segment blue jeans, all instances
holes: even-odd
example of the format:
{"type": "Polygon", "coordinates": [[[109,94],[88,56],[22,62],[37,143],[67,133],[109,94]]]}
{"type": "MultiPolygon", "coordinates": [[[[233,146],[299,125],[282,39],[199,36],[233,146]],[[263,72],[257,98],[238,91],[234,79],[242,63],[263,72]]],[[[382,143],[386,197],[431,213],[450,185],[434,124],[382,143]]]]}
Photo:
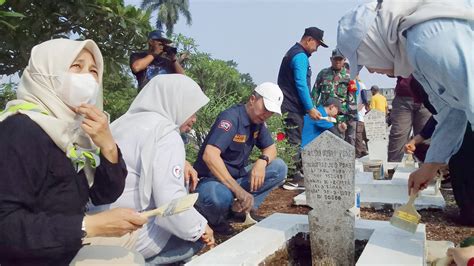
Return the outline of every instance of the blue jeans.
{"type": "MultiPolygon", "coordinates": [[[[234,196],[231,190],[224,185],[215,177],[203,177],[198,184],[196,191],[200,194],[195,206],[208,221],[210,225],[216,225],[225,221],[229,213],[234,200],[234,196]]],[[[255,192],[250,192],[249,170],[246,176],[235,180],[240,184],[240,186],[254,196],[254,208],[257,209],[264,200],[270,191],[282,184],[287,174],[287,166],[282,159],[276,158],[266,167],[264,184],[255,192]]]]}
{"type": "Polygon", "coordinates": [[[199,240],[195,242],[186,241],[177,237],[172,235],[163,249],[157,255],[146,260],[146,265],[158,265],[167,264],[185,261],[192,257],[193,255],[197,253],[203,248],[205,244],[199,240]]]}

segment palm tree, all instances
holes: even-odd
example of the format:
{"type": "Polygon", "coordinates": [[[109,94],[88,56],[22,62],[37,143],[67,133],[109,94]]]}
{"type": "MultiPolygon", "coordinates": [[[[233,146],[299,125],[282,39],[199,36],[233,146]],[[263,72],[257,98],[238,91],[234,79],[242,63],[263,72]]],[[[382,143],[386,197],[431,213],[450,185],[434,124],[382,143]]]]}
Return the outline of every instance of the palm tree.
{"type": "Polygon", "coordinates": [[[143,0],[140,8],[147,8],[153,11],[158,11],[156,23],[156,28],[163,31],[163,24],[166,28],[166,34],[170,37],[173,32],[174,26],[177,22],[181,13],[185,18],[188,26],[192,23],[191,13],[189,11],[189,0],[143,0]]]}

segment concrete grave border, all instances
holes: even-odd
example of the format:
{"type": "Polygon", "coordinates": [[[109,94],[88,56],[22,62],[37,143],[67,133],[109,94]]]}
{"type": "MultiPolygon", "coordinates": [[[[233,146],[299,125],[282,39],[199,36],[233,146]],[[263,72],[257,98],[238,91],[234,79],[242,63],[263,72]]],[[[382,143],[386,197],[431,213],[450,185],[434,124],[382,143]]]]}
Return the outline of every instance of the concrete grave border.
{"type": "MultiPolygon", "coordinates": [[[[285,246],[288,240],[300,232],[308,232],[309,228],[307,215],[302,215],[275,213],[255,225],[240,233],[213,249],[187,263],[186,265],[257,265],[262,262],[269,256],[285,246]]],[[[388,221],[379,221],[356,219],[355,226],[355,238],[360,240],[370,239],[356,264],[357,266],[374,265],[425,265],[426,232],[424,224],[420,224],[415,235],[391,226],[388,221]]]]}

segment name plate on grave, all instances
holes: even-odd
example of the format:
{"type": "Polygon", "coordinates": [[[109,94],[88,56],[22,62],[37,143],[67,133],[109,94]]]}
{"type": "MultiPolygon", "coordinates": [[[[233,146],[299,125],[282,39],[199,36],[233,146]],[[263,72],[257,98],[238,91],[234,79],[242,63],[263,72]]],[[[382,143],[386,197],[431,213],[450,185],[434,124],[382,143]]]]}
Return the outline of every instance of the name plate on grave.
{"type": "Polygon", "coordinates": [[[306,146],[302,153],[303,159],[303,169],[305,176],[305,183],[307,202],[312,208],[325,208],[329,205],[347,209],[351,208],[354,201],[354,171],[355,165],[354,152],[354,148],[343,140],[328,132],[324,132],[315,140],[306,146]]]}

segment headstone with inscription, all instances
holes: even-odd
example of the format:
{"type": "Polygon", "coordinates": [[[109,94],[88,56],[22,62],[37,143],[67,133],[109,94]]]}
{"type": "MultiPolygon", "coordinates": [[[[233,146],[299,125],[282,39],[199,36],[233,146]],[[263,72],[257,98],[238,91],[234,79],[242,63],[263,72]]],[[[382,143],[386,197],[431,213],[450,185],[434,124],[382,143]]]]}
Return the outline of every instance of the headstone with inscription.
{"type": "Polygon", "coordinates": [[[302,154],[303,169],[305,176],[305,189],[307,204],[314,209],[308,213],[309,222],[313,265],[317,265],[322,261],[332,260],[338,265],[354,265],[354,215],[350,210],[354,205],[354,188],[355,154],[354,147],[349,144],[329,131],[325,131],[303,149],[302,154]]]}
{"type": "Polygon", "coordinates": [[[384,169],[387,169],[388,145],[388,137],[386,121],[385,117],[385,113],[381,112],[377,110],[372,110],[364,116],[364,122],[368,144],[369,160],[383,160],[384,165],[384,169]]]}

